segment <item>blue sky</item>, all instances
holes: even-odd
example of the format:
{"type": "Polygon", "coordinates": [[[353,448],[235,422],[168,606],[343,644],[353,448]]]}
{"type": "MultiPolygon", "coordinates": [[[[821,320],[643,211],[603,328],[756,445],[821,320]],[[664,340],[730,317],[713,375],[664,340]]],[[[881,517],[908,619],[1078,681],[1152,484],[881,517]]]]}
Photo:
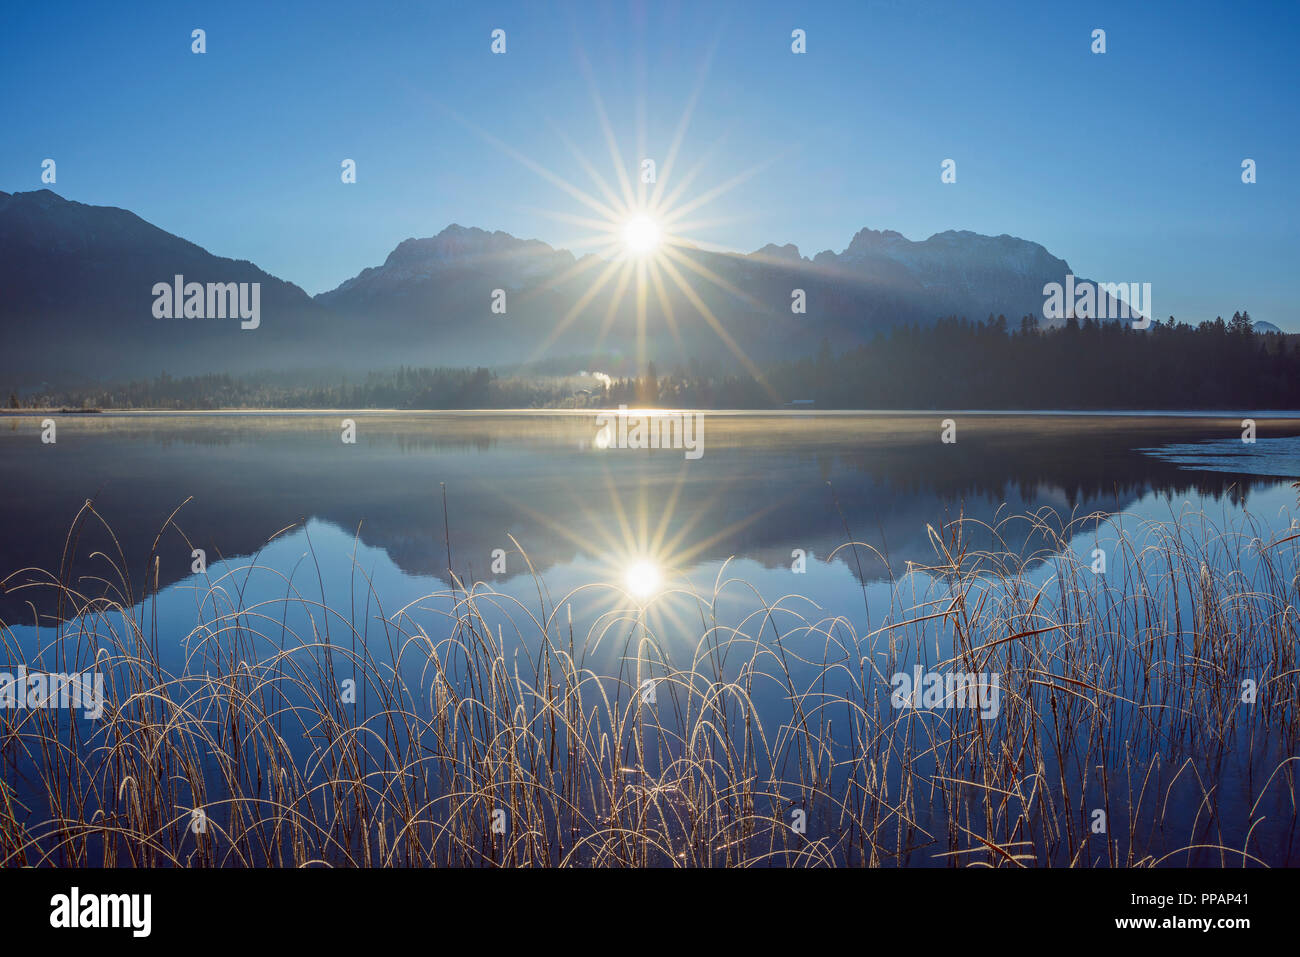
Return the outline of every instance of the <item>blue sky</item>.
{"type": "Polygon", "coordinates": [[[673,175],[699,167],[687,199],[751,173],[698,211],[691,238],[739,251],[793,241],[805,255],[845,247],[858,228],[894,229],[915,240],[949,228],[1030,238],[1096,281],[1151,281],[1156,314],[1194,321],[1246,307],[1255,318],[1300,331],[1291,285],[1300,233],[1300,134],[1296,105],[1300,3],[991,3],[883,2],[357,3],[322,1],[306,4],[221,3],[8,5],[0,21],[0,190],[39,190],[42,159],[58,161],[57,193],[78,201],[123,207],[220,255],[246,258],[316,294],[383,260],[398,242],[459,222],[566,245],[591,233],[553,215],[590,215],[582,205],[490,140],[490,136],[586,192],[596,188],[565,146],[567,136],[611,182],[616,177],[591,92],[601,97],[629,178],[643,154],[662,162],[693,92],[700,94],[673,175]],[[1258,183],[1242,185],[1239,165],[1246,156],[1258,162],[1258,183]],[[207,54],[191,54],[191,29],[207,30],[207,54]],[[358,183],[340,183],[342,159],[357,160],[358,183]],[[490,32],[507,30],[507,54],[490,53],[490,32]],[[957,160],[957,184],[939,182],[944,158],[957,160]],[[793,28],[807,31],[807,54],[790,53],[793,28]],[[1106,29],[1107,53],[1090,52],[1092,29],[1106,29]]]}

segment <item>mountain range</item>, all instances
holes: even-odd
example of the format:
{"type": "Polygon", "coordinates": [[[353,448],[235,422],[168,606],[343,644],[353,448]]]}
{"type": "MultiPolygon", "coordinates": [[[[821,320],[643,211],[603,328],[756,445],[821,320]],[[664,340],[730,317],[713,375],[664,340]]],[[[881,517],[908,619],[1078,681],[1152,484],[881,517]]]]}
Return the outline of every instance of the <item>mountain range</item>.
{"type": "Polygon", "coordinates": [[[1025,314],[1043,318],[1044,284],[1062,281],[1071,268],[1036,242],[953,230],[914,242],[893,231],[860,230],[843,251],[803,256],[795,246],[770,244],[748,255],[677,246],[654,270],[644,329],[639,332],[634,288],[623,281],[623,268],[591,254],[580,258],[536,240],[452,224],[431,238],[405,239],[381,262],[317,297],[245,260],[223,259],[120,208],[84,205],[41,190],[0,195],[0,385],[6,388],[83,379],[114,381],[155,376],[331,368],[353,373],[395,366],[506,365],[541,359],[644,356],[667,368],[692,358],[732,364],[737,350],[756,362],[814,352],[824,339],[836,350],[869,342],[876,333],[901,323],[928,323],[950,315],[979,319],[1002,313],[1014,327],[1025,314]],[[260,324],[252,331],[229,319],[157,319],[153,288],[179,275],[188,283],[261,283],[260,324]],[[806,314],[792,312],[792,292],[805,291],[806,314]],[[495,290],[504,290],[504,315],[492,311],[495,290]]]}

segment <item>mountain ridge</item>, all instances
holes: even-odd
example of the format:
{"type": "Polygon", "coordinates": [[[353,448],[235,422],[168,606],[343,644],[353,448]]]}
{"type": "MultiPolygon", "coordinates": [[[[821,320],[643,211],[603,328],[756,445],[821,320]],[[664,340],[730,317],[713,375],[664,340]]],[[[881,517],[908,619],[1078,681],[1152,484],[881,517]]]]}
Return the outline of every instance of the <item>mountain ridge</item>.
{"type": "Polygon", "coordinates": [[[1043,283],[1062,281],[1071,267],[1040,244],[1015,237],[949,229],[915,241],[894,230],[862,227],[843,250],[803,256],[796,245],[769,243],[748,254],[680,246],[657,264],[644,315],[637,314],[635,291],[615,263],[505,232],[452,223],[433,236],[405,238],[384,259],[316,296],[246,260],[221,257],[122,208],[84,204],[44,189],[0,194],[0,318],[5,343],[0,368],[7,381],[38,382],[57,376],[119,381],[135,377],[335,366],[357,372],[400,365],[508,365],[544,358],[601,354],[635,356],[665,364],[704,360],[743,365],[810,353],[824,340],[834,349],[852,348],[897,325],[928,324],[950,315],[978,320],[1001,313],[1012,325],[1031,313],[1043,324],[1043,283]],[[254,333],[224,320],[155,319],[150,289],[178,275],[193,283],[261,283],[263,321],[254,333]],[[806,312],[791,309],[802,289],[806,312]]]}

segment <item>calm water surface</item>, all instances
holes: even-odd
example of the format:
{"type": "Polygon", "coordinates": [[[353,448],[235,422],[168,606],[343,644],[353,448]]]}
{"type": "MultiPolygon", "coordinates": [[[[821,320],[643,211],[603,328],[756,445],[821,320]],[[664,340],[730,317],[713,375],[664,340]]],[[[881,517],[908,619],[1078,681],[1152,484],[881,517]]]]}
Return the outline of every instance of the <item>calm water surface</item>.
{"type": "MultiPolygon", "coordinates": [[[[689,460],[681,450],[598,449],[593,414],[355,414],[356,444],[341,442],[341,413],[57,416],[57,443],[42,444],[40,418],[0,417],[0,579],[8,578],[0,606],[10,666],[48,646],[62,611],[46,581],[57,575],[87,596],[109,595],[158,627],[161,662],[178,674],[217,653],[222,641],[201,626],[236,605],[280,608],[282,627],[298,634],[324,633],[340,644],[392,642],[382,622],[403,616],[433,636],[447,629],[455,588],[481,581],[505,598],[489,614],[506,657],[535,654],[538,630],[520,622],[531,615],[566,636],[570,618],[584,665],[635,685],[656,666],[637,659],[637,639],[648,633],[676,668],[702,658],[701,635],[713,620],[764,641],[756,608],[780,606],[772,630],[837,619],[863,637],[945,593],[935,530],[959,519],[969,548],[1017,552],[1031,581],[1046,580],[1063,548],[1085,557],[1114,544],[1116,533],[1195,514],[1189,534],[1202,537],[1206,555],[1285,535],[1293,522],[1300,465],[1300,419],[1260,418],[1257,443],[1241,443],[1241,417],[949,414],[705,415],[702,457],[689,460]],[[287,596],[328,604],[334,614],[282,611],[287,596]],[[941,442],[941,419],[956,420],[957,442],[941,442]],[[206,573],[192,574],[195,548],[206,554],[206,573]]],[[[757,704],[778,719],[790,697],[780,685],[758,687],[757,704]]],[[[1293,830],[1271,832],[1279,860],[1296,853],[1293,830]]],[[[719,676],[732,678],[727,661],[714,661],[719,676]]]]}

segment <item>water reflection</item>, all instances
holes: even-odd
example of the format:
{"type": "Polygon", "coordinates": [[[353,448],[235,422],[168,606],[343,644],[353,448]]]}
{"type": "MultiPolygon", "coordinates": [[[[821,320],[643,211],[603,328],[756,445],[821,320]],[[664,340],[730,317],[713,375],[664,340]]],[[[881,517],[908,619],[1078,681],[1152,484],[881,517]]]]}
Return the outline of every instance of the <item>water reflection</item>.
{"type": "MultiPolygon", "coordinates": [[[[1293,491],[1274,477],[1187,470],[1198,447],[1236,422],[1202,421],[971,418],[956,447],[939,444],[933,417],[717,418],[703,460],[590,447],[591,421],[576,417],[360,417],[358,447],[343,446],[332,418],[128,419],[73,424],[48,451],[23,434],[0,443],[6,495],[2,555],[8,567],[43,566],[81,591],[139,603],[124,615],[98,605],[58,634],[31,626],[32,614],[60,615],[34,569],[9,575],[7,655],[87,671],[109,645],[111,701],[122,702],[142,679],[136,657],[145,643],[149,683],[197,705],[196,730],[223,736],[199,749],[209,781],[234,767],[237,788],[266,796],[257,758],[222,765],[222,749],[241,739],[232,713],[257,689],[255,724],[273,714],[284,760],[318,770],[334,747],[317,735],[323,716],[383,741],[357,760],[362,778],[380,765],[395,789],[413,781],[430,809],[459,801],[458,777],[496,773],[435,727],[455,716],[486,743],[528,727],[520,742],[546,741],[545,773],[584,816],[583,828],[615,819],[621,784],[595,794],[576,786],[592,761],[611,782],[673,774],[690,751],[705,776],[724,766],[689,749],[733,748],[736,807],[703,801],[708,827],[724,835],[741,813],[763,821],[752,841],[786,841],[785,802],[802,801],[832,860],[935,864],[971,843],[950,827],[963,802],[1033,786],[1021,809],[990,825],[1007,842],[1032,826],[1035,860],[1072,863],[1076,852],[1043,817],[1037,787],[1048,747],[1055,748],[1055,783],[1079,808],[1120,800],[1125,776],[1150,774],[1163,799],[1160,828],[1134,836],[1129,851],[1172,855],[1207,837],[1195,775],[1179,775],[1183,755],[1216,770],[1215,839],[1234,849],[1255,840],[1264,861],[1287,863],[1295,852],[1283,782],[1264,789],[1293,747],[1286,687],[1265,681],[1266,707],[1230,718],[1238,677],[1293,672],[1281,606],[1259,594],[1223,602],[1214,589],[1245,580],[1286,599],[1293,584],[1278,579],[1294,552],[1269,550],[1292,522],[1293,491]],[[892,675],[938,673],[959,655],[978,674],[994,652],[1002,683],[999,714],[961,715],[891,708],[892,675]],[[408,744],[427,766],[419,781],[386,755],[393,702],[412,720],[408,744]],[[981,766],[999,777],[992,792],[946,790],[984,772],[963,766],[985,734],[1007,744],[981,766]],[[558,699],[567,724],[584,716],[583,747],[555,744],[558,699]],[[1090,770],[1098,758],[1116,762],[1109,792],[1090,770]],[[1137,452],[1174,439],[1178,463],[1137,452]],[[484,711],[448,707],[454,698],[505,702],[484,711]],[[662,719],[651,752],[634,728],[662,719]],[[757,780],[767,806],[755,809],[743,788],[757,780]],[[602,738],[619,741],[620,760],[607,766],[602,738]],[[845,830],[843,794],[862,803],[845,830]],[[1186,541],[1166,550],[1171,518],[1186,541]]],[[[1087,861],[1114,864],[1120,849],[1104,839],[1087,861]]],[[[309,815],[328,813],[305,788],[299,806],[309,815]]],[[[22,784],[20,797],[39,805],[39,785],[22,784]]],[[[69,727],[55,723],[51,735],[71,743],[69,727]]]]}
{"type": "MultiPolygon", "coordinates": [[[[58,445],[41,445],[38,420],[17,417],[0,435],[1,575],[35,567],[95,589],[96,550],[122,560],[135,596],[189,576],[196,548],[212,559],[253,554],[280,529],[311,519],[325,522],[384,552],[405,573],[449,581],[448,565],[461,580],[499,580],[524,571],[523,555],[538,573],[576,563],[630,564],[643,554],[679,570],[736,556],[770,568],[791,568],[794,550],[820,560],[850,540],[869,544],[843,557],[860,584],[885,579],[893,569],[934,558],[926,527],[960,515],[993,526],[1005,515],[1050,509],[1065,521],[1097,511],[1120,511],[1152,490],[1174,500],[1189,496],[1242,505],[1252,489],[1274,486],[1277,480],[1222,471],[1191,471],[1138,449],[1237,435],[1239,423],[1231,419],[970,416],[961,419],[959,442],[942,445],[936,415],[794,417],[709,415],[707,455],[693,463],[670,451],[596,450],[592,416],[536,415],[358,415],[358,444],[343,445],[336,416],[266,415],[100,417],[61,420],[58,445]],[[94,503],[69,542],[69,527],[88,498],[94,503]],[[505,551],[504,576],[492,556],[505,551]]],[[[24,572],[0,598],[0,621],[30,620],[30,600],[45,614],[54,613],[33,593],[15,593],[12,586],[39,576],[24,572]]],[[[1051,536],[1024,523],[1001,529],[1007,548],[1028,553],[1051,545],[1051,536]]],[[[1273,437],[1300,432],[1289,420],[1268,424],[1273,437]]]]}

